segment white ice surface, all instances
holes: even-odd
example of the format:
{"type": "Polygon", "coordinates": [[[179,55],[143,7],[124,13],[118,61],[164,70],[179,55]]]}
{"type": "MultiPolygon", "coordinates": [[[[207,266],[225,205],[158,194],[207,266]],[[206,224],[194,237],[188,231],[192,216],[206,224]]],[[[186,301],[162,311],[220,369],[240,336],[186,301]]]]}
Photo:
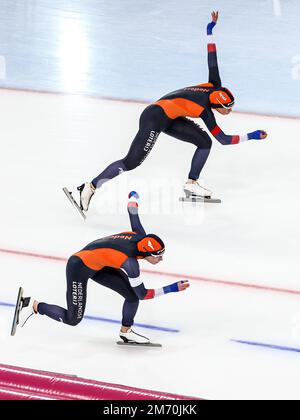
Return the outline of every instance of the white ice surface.
{"type": "MultiPolygon", "coordinates": [[[[199,276],[286,289],[299,290],[299,212],[300,208],[299,187],[299,120],[275,118],[236,114],[217,120],[226,133],[237,134],[261,128],[270,132],[268,141],[225,147],[215,142],[209,161],[203,173],[206,184],[224,202],[220,205],[183,206],[177,201],[191,161],[193,147],[161,135],[153,152],[140,168],[107,184],[95,197],[86,224],[82,223],[60,191],[63,186],[74,187],[98,174],[107,164],[124,156],[137,129],[141,105],[66,96],[34,94],[0,91],[1,135],[0,173],[1,179],[1,233],[0,248],[66,257],[96,238],[129,229],[125,194],[131,189],[137,189],[141,196],[141,217],[146,229],[161,235],[168,245],[165,260],[157,269],[168,272],[199,276]],[[171,192],[166,187],[171,181],[173,186],[171,192]]],[[[38,316],[14,338],[8,337],[13,309],[0,306],[0,327],[1,363],[69,373],[89,378],[135,386],[208,398],[295,398],[300,399],[298,383],[300,368],[300,354],[245,346],[234,343],[230,339],[240,339],[300,348],[300,296],[209,284],[193,280],[190,288],[185,294],[169,295],[156,300],[141,303],[136,322],[179,329],[180,333],[140,330],[163,344],[162,350],[131,349],[115,346],[119,325],[85,320],[75,329],[38,316]]],[[[65,285],[64,263],[0,253],[1,302],[14,303],[19,285],[42,301],[64,305],[65,285]]],[[[116,319],[120,318],[122,298],[90,281],[88,293],[87,315],[116,319]]],[[[176,281],[171,277],[159,277],[147,274],[143,280],[148,287],[158,287],[176,281]]],[[[152,269],[145,262],[143,268],[152,269]]]]}

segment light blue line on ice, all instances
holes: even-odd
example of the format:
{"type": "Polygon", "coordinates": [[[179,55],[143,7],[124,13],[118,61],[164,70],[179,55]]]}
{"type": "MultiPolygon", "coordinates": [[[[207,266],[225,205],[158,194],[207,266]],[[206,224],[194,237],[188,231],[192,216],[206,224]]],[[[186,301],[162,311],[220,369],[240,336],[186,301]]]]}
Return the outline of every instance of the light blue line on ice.
{"type": "MultiPolygon", "coordinates": [[[[166,332],[176,333],[180,332],[180,330],[172,328],[163,327],[145,324],[137,323],[135,323],[135,326],[147,329],[166,332]]],[[[84,319],[93,321],[111,323],[116,324],[120,324],[120,320],[116,320],[102,317],[90,316],[84,316],[84,319]]],[[[10,307],[14,308],[16,306],[13,304],[8,303],[4,302],[0,302],[0,306],[5,307],[10,307]]]]}
{"type": "Polygon", "coordinates": [[[239,340],[235,340],[233,339],[229,341],[231,341],[237,343],[246,345],[250,346],[261,347],[270,349],[274,350],[283,351],[289,352],[300,353],[300,349],[299,348],[295,348],[270,344],[255,342],[239,340]]]}

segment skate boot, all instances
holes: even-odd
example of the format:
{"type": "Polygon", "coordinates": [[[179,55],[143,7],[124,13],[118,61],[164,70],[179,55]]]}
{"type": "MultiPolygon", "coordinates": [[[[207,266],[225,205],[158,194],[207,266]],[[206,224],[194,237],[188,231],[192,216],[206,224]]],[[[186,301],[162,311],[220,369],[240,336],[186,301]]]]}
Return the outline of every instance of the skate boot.
{"type": "Polygon", "coordinates": [[[22,302],[19,315],[18,322],[19,320],[18,324],[23,328],[29,319],[32,315],[36,314],[36,313],[33,308],[33,305],[35,301],[35,299],[31,297],[27,297],[22,299],[22,302]]]}
{"type": "Polygon", "coordinates": [[[212,193],[211,191],[205,188],[195,181],[196,182],[187,181],[184,185],[184,193],[186,194],[186,198],[195,198],[199,197],[200,198],[211,199],[212,193]]]}
{"type": "Polygon", "coordinates": [[[89,206],[91,199],[95,193],[95,187],[90,183],[86,183],[84,184],[83,184],[77,188],[80,193],[80,207],[83,211],[87,212],[89,208],[89,206]]]}
{"type": "Polygon", "coordinates": [[[124,333],[120,331],[120,338],[126,343],[131,344],[129,343],[136,344],[149,344],[150,342],[150,340],[146,337],[143,336],[136,333],[131,329],[130,329],[125,333],[124,333]]]}

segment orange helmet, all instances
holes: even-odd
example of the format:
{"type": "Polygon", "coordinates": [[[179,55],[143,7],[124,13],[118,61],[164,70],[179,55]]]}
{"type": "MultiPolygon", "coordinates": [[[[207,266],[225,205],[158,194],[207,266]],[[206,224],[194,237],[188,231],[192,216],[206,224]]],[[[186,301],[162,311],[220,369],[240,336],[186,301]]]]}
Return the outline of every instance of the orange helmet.
{"type": "Polygon", "coordinates": [[[147,235],[141,240],[137,243],[139,254],[145,257],[148,256],[160,256],[164,254],[165,250],[165,246],[163,241],[157,236],[153,234],[148,234],[150,235],[147,235]]]}
{"type": "Polygon", "coordinates": [[[221,89],[217,89],[212,92],[209,96],[210,103],[212,108],[222,108],[229,109],[233,107],[234,103],[234,97],[230,91],[226,88],[224,87],[219,88],[221,89]]]}

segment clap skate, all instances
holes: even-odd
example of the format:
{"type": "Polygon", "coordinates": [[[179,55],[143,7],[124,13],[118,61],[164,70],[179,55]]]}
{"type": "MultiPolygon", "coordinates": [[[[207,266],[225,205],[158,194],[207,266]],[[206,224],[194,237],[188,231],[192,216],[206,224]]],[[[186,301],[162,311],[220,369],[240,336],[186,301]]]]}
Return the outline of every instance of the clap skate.
{"type": "Polygon", "coordinates": [[[77,211],[83,220],[86,220],[86,216],[84,212],[87,212],[88,210],[91,199],[95,193],[95,189],[91,183],[85,183],[77,188],[80,194],[79,203],[75,200],[71,192],[65,187],[62,189],[73,206],[77,211]]]}
{"type": "Polygon", "coordinates": [[[183,189],[184,189],[184,196],[179,199],[182,202],[193,202],[214,203],[221,203],[221,199],[213,199],[212,196],[212,192],[202,186],[197,182],[186,182],[183,189]]]}
{"type": "Polygon", "coordinates": [[[162,347],[162,345],[157,343],[151,343],[149,339],[149,338],[146,337],[136,333],[131,329],[129,329],[126,333],[120,332],[120,338],[123,340],[117,342],[118,345],[133,346],[155,347],[162,347]]]}
{"type": "Polygon", "coordinates": [[[16,332],[18,326],[20,325],[20,327],[24,327],[26,323],[31,316],[35,314],[33,307],[34,299],[30,297],[23,297],[23,292],[24,292],[22,287],[20,287],[19,290],[15,310],[12,327],[11,332],[11,336],[14,336],[16,332]]]}

